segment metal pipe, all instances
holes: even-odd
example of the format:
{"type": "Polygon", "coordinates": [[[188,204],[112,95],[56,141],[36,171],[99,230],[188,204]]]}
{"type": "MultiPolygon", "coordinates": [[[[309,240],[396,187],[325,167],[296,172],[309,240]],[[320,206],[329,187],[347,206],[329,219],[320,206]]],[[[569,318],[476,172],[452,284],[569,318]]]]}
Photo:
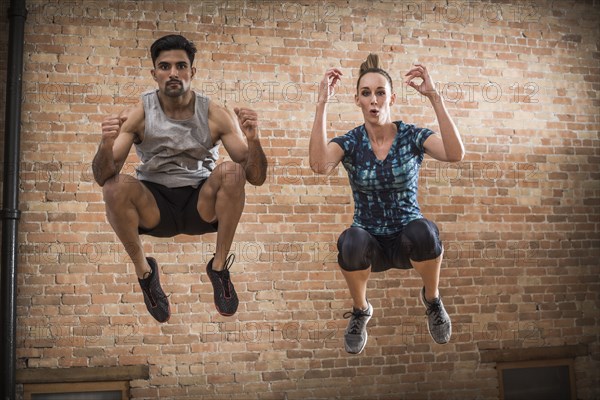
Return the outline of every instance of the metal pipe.
{"type": "Polygon", "coordinates": [[[1,388],[3,400],[14,400],[16,395],[16,287],[18,244],[18,223],[20,216],[20,212],[18,208],[21,112],[24,41],[24,31],[25,21],[27,17],[26,0],[11,0],[8,12],[9,28],[7,83],[5,110],[4,153],[3,195],[1,259],[1,309],[0,316],[1,320],[0,339],[2,350],[1,371],[0,375],[2,380],[1,388]]]}

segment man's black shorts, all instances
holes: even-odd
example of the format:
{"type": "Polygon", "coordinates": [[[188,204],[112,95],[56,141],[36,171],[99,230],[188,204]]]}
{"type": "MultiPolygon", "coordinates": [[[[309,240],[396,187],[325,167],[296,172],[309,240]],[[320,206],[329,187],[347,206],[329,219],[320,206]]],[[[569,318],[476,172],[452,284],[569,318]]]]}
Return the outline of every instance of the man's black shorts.
{"type": "Polygon", "coordinates": [[[160,221],[158,225],[152,229],[138,228],[139,234],[144,234],[157,237],[171,237],[178,234],[199,235],[207,233],[217,232],[217,222],[211,223],[202,220],[197,210],[198,199],[200,190],[205,181],[202,181],[197,188],[189,186],[174,188],[169,188],[159,184],[147,181],[141,181],[151,192],[155,199],[160,212],[160,221]]]}

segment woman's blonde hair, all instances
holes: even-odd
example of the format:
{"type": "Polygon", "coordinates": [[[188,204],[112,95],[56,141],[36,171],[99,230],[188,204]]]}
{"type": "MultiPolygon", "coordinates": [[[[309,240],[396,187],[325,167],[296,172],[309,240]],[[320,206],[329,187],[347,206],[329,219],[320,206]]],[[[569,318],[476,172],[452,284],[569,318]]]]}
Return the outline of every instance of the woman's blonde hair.
{"type": "Polygon", "coordinates": [[[377,54],[370,53],[365,61],[361,64],[359,72],[359,76],[357,82],[357,93],[358,91],[361,78],[366,74],[371,72],[378,73],[382,75],[386,78],[389,83],[393,92],[393,87],[392,80],[389,74],[382,68],[379,57],[377,54]]]}

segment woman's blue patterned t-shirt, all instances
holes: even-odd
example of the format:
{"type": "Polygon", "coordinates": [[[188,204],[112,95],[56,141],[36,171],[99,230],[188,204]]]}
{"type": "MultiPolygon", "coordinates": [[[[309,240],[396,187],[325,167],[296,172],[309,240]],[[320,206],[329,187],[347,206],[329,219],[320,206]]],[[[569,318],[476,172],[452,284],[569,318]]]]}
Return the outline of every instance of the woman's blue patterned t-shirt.
{"type": "Polygon", "coordinates": [[[431,130],[397,121],[397,133],[387,157],[383,160],[378,160],[372,149],[364,124],[355,128],[342,136],[331,139],[344,150],[343,165],[347,171],[354,198],[355,210],[353,226],[360,227],[375,235],[387,235],[399,232],[412,220],[423,218],[417,200],[419,170],[424,156],[424,142],[430,135],[435,134],[431,130]]]}

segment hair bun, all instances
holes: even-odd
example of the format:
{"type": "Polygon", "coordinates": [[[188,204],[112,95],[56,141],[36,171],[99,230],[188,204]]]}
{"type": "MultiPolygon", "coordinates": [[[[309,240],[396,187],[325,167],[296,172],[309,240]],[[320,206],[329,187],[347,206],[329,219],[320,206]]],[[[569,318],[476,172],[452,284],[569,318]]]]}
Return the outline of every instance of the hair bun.
{"type": "Polygon", "coordinates": [[[389,74],[383,69],[378,55],[376,54],[370,53],[365,61],[361,64],[360,69],[359,76],[357,82],[357,93],[358,93],[360,81],[363,75],[367,73],[373,72],[378,73],[384,76],[387,80],[389,82],[390,88],[393,92],[393,85],[392,80],[389,74]]]}
{"type": "Polygon", "coordinates": [[[368,70],[373,69],[381,69],[381,67],[379,57],[377,54],[370,53],[367,58],[366,61],[361,64],[359,73],[361,74],[368,70]]]}

